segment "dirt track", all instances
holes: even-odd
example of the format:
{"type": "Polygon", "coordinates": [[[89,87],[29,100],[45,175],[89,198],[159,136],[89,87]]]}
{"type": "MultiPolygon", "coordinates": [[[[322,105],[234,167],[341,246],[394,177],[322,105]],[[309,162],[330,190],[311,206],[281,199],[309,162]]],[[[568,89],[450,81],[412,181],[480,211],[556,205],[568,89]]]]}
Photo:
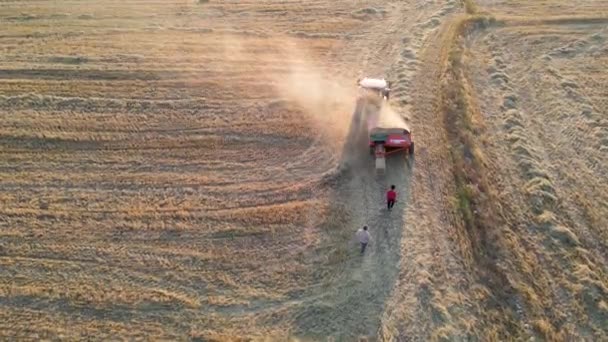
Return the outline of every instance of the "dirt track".
{"type": "MultiPolygon", "coordinates": [[[[351,341],[360,338],[399,341],[529,338],[602,338],[605,334],[606,302],[599,299],[606,285],[605,202],[600,186],[606,182],[604,118],[601,75],[604,59],[589,59],[605,53],[603,22],[575,26],[574,30],[525,23],[525,14],[507,2],[478,3],[480,7],[526,24],[473,32],[466,38],[466,76],[486,125],[479,129],[492,180],[504,196],[497,204],[513,210],[505,223],[487,234],[519,242],[487,254],[472,252],[483,249],[473,231],[466,230],[455,204],[458,193],[453,174],[453,141],[448,132],[443,104],[445,76],[458,20],[465,13],[460,1],[297,1],[121,2],[108,0],[92,3],[3,2],[0,6],[0,19],[9,23],[0,29],[3,53],[0,57],[0,334],[4,338],[225,340],[251,338],[351,341]],[[367,149],[363,121],[371,105],[355,106],[355,79],[368,75],[386,76],[394,84],[389,107],[413,128],[417,159],[389,158],[386,176],[377,176],[367,149]],[[365,257],[359,256],[353,233],[365,223],[371,228],[372,243],[365,257]],[[525,178],[518,166],[522,157],[544,172],[552,183],[525,178]],[[384,192],[391,183],[397,186],[400,200],[391,214],[384,209],[384,192]],[[543,32],[580,38],[565,47],[542,37],[543,32]],[[530,145],[510,149],[500,142],[520,133],[530,145]],[[569,151],[544,144],[545,140],[559,141],[564,134],[575,142],[569,151]],[[526,225],[540,220],[554,228],[531,234],[526,225]],[[544,206],[554,197],[562,204],[550,216],[544,206]],[[572,113],[580,111],[585,118],[557,114],[564,103],[572,113]],[[585,58],[589,71],[576,71],[575,58],[585,58]],[[541,37],[512,50],[531,34],[541,37]],[[563,266],[572,274],[565,281],[558,276],[563,266]],[[577,191],[582,188],[599,201],[593,202],[577,191]],[[539,191],[529,199],[521,187],[539,191]],[[530,72],[555,76],[528,79],[530,72]],[[521,127],[515,134],[503,121],[521,127]],[[539,202],[544,212],[529,211],[539,202]],[[550,88],[550,96],[534,90],[550,88]],[[534,118],[525,108],[541,115],[534,118]]],[[[581,8],[579,15],[588,15],[603,4],[599,0],[581,8]]],[[[556,5],[558,15],[573,8],[566,2],[556,5]]]]}

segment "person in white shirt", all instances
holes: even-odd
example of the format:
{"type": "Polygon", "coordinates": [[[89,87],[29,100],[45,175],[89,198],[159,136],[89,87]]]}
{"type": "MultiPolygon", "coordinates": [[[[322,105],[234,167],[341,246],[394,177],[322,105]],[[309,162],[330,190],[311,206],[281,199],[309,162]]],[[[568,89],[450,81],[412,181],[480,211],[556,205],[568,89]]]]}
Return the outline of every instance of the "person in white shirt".
{"type": "Polygon", "coordinates": [[[368,227],[364,226],[363,228],[358,230],[356,234],[357,238],[359,241],[361,245],[361,255],[363,255],[371,237],[368,231],[368,227]]]}

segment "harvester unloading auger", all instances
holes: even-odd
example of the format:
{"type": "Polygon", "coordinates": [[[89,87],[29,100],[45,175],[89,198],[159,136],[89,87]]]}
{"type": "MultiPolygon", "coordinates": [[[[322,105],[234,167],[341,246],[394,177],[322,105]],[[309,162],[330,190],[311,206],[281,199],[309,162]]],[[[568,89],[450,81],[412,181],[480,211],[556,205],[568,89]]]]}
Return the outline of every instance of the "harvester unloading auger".
{"type": "Polygon", "coordinates": [[[376,170],[383,172],[386,168],[386,157],[392,154],[403,153],[407,156],[413,156],[414,152],[414,144],[410,129],[404,124],[397,123],[384,117],[382,109],[385,101],[388,101],[390,93],[389,83],[385,79],[363,78],[358,81],[359,88],[363,92],[362,97],[378,104],[379,109],[374,111],[367,111],[366,115],[369,138],[369,145],[370,151],[375,157],[376,170]]]}

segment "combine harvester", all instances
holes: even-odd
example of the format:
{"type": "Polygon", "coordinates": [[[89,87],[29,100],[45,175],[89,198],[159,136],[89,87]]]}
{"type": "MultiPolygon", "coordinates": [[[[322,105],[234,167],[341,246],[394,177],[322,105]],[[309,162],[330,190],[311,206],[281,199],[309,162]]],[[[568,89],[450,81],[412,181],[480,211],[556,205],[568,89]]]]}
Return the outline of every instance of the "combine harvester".
{"type": "Polygon", "coordinates": [[[376,170],[380,172],[384,172],[386,168],[386,157],[391,154],[404,153],[406,157],[414,155],[414,145],[411,132],[405,123],[401,120],[389,117],[389,113],[384,110],[383,102],[388,100],[390,92],[389,83],[383,79],[364,78],[358,81],[360,89],[366,92],[366,98],[369,98],[370,93],[377,98],[381,96],[384,101],[380,100],[378,110],[366,110],[370,152],[374,155],[375,159],[376,170]]]}

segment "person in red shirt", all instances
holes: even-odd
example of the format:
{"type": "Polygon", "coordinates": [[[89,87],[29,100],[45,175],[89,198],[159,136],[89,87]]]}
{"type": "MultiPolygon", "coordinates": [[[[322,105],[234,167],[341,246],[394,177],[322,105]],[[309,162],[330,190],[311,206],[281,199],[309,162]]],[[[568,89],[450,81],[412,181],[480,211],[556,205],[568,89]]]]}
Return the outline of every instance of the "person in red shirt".
{"type": "Polygon", "coordinates": [[[389,211],[391,210],[394,205],[396,201],[397,194],[395,190],[395,185],[391,185],[391,189],[386,193],[387,205],[389,211]]]}

